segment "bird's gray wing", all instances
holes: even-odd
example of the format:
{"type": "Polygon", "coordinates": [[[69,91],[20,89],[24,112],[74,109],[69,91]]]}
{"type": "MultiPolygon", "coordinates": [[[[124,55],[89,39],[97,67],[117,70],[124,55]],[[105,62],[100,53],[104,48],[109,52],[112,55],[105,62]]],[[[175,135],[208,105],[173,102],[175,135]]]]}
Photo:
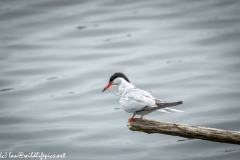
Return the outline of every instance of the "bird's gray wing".
{"type": "Polygon", "coordinates": [[[149,92],[142,90],[138,88],[135,88],[131,90],[135,90],[138,94],[144,95],[142,96],[148,97],[154,99],[155,99],[149,92]]]}
{"type": "Polygon", "coordinates": [[[150,97],[148,96],[150,95],[145,95],[144,92],[139,92],[139,90],[137,89],[131,89],[129,90],[123,94],[121,100],[120,98],[120,103],[125,111],[127,112],[134,113],[138,111],[145,110],[155,110],[159,107],[155,104],[155,100],[150,97]]]}

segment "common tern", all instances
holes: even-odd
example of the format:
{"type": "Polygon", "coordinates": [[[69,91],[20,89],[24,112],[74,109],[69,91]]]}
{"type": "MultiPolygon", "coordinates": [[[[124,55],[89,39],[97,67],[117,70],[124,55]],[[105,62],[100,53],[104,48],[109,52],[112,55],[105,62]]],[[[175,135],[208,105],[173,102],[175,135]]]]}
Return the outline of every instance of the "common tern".
{"type": "Polygon", "coordinates": [[[132,117],[128,119],[128,122],[131,122],[134,118],[135,114],[140,115],[142,120],[143,116],[152,112],[159,110],[165,112],[167,112],[163,109],[168,109],[174,111],[180,111],[175,109],[167,108],[174,106],[179,105],[183,103],[183,101],[173,102],[166,102],[158,99],[154,97],[149,93],[146,91],[139,89],[132,84],[129,80],[123,73],[117,72],[111,76],[109,82],[103,90],[102,92],[103,92],[113,85],[118,85],[119,92],[121,97],[119,101],[122,107],[125,111],[129,113],[133,113],[132,117]]]}

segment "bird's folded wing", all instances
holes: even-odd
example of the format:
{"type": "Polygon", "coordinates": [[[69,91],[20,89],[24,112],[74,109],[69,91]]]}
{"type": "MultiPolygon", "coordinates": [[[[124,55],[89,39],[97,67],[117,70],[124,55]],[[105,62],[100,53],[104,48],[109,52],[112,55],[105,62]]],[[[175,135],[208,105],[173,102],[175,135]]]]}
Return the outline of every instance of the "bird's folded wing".
{"type": "Polygon", "coordinates": [[[155,100],[154,100],[148,96],[143,95],[140,91],[139,93],[138,90],[132,89],[128,91],[127,91],[120,100],[120,102],[124,110],[128,112],[134,112],[140,111],[144,110],[142,111],[154,110],[158,108],[155,103],[155,100]]]}
{"type": "Polygon", "coordinates": [[[135,88],[130,91],[132,92],[136,92],[141,95],[147,97],[154,99],[155,99],[149,92],[142,90],[138,88],[135,88]]]}

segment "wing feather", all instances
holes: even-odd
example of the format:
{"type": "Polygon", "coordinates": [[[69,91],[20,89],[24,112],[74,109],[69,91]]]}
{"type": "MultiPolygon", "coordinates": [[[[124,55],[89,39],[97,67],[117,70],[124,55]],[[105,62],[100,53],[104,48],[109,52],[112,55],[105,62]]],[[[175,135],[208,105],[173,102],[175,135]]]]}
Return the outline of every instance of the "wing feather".
{"type": "Polygon", "coordinates": [[[120,100],[120,104],[121,104],[123,108],[126,112],[135,113],[138,111],[142,111],[142,110],[146,111],[150,110],[154,110],[158,108],[156,104],[155,105],[155,101],[151,95],[151,94],[145,91],[135,88],[129,90],[123,94],[122,93],[122,97],[120,100]]]}

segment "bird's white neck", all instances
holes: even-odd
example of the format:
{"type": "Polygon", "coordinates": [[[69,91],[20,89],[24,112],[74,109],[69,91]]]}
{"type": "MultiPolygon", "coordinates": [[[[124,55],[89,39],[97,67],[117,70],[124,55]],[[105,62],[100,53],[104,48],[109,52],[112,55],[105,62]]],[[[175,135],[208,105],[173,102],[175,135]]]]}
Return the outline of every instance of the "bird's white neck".
{"type": "Polygon", "coordinates": [[[118,87],[119,88],[119,92],[121,95],[128,90],[135,87],[135,86],[123,79],[122,78],[121,82],[118,87]]]}

